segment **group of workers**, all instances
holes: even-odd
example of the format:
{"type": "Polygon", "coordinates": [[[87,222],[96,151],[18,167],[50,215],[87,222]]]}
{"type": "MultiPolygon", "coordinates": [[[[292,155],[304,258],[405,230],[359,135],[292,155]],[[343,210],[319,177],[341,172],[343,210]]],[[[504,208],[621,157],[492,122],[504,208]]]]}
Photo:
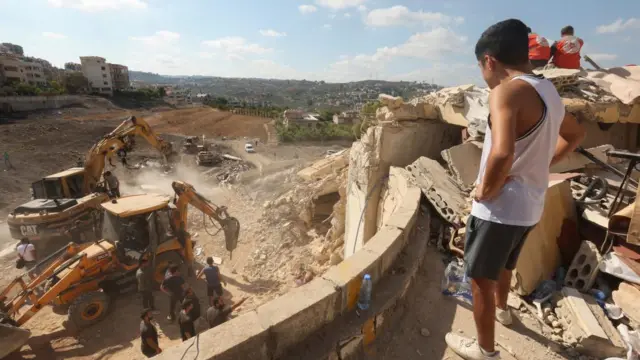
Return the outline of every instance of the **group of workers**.
{"type": "Polygon", "coordinates": [[[584,43],[582,39],[575,36],[573,27],[569,25],[561,29],[561,39],[550,45],[547,39],[528,28],[529,59],[534,68],[538,68],[543,67],[550,63],[554,64],[556,68],[575,69],[579,69],[581,56],[580,52],[584,43]]]}
{"type": "MultiPolygon", "coordinates": [[[[168,322],[174,322],[176,318],[175,308],[179,304],[181,310],[177,316],[181,337],[184,341],[197,335],[197,325],[202,315],[201,311],[200,302],[193,289],[184,279],[177,264],[170,263],[161,286],[161,291],[169,296],[169,306],[167,318],[168,322]]],[[[156,310],[153,294],[153,271],[147,259],[143,257],[136,275],[138,283],[138,289],[141,294],[143,310],[141,314],[140,332],[141,340],[141,352],[148,357],[152,357],[162,352],[158,339],[158,333],[152,321],[154,314],[159,314],[156,310]]],[[[224,292],[222,284],[226,285],[226,281],[212,257],[207,257],[207,265],[197,275],[197,279],[204,278],[207,285],[207,294],[209,302],[209,307],[204,316],[210,329],[227,321],[232,312],[244,302],[246,298],[231,306],[227,306],[222,297],[224,292]]]]}

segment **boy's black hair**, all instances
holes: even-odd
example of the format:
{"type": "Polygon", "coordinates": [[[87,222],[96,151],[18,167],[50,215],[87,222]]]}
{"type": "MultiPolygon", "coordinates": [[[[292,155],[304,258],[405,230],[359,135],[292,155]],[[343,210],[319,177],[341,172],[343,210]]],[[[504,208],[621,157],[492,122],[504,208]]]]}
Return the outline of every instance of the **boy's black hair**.
{"type": "Polygon", "coordinates": [[[528,28],[522,21],[515,19],[509,19],[497,23],[491,26],[483,32],[475,47],[475,56],[481,62],[486,54],[495,58],[500,62],[506,65],[516,66],[524,64],[529,61],[528,54],[528,28]]]}

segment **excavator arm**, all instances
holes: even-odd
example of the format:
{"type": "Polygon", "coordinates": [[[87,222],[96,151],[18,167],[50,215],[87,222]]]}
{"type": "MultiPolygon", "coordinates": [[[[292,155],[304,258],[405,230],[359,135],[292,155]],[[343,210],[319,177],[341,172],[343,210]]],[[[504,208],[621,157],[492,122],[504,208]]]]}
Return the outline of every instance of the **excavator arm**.
{"type": "Polygon", "coordinates": [[[166,161],[173,153],[172,145],[156,135],[147,122],[142,119],[131,116],[110,133],[106,135],[102,138],[90,149],[85,158],[84,166],[85,168],[84,193],[88,193],[92,192],[99,181],[105,166],[106,159],[111,157],[121,149],[128,150],[131,145],[130,140],[135,136],[139,136],[145,139],[149,144],[162,153],[166,161]]]}
{"type": "Polygon", "coordinates": [[[177,228],[184,231],[186,226],[188,210],[188,205],[193,206],[218,223],[224,233],[226,249],[230,252],[230,258],[233,251],[237,246],[240,229],[239,221],[235,218],[229,215],[226,207],[216,205],[197,192],[193,186],[187,183],[179,181],[173,181],[172,186],[176,195],[175,203],[177,210],[174,214],[173,221],[177,228]]]}

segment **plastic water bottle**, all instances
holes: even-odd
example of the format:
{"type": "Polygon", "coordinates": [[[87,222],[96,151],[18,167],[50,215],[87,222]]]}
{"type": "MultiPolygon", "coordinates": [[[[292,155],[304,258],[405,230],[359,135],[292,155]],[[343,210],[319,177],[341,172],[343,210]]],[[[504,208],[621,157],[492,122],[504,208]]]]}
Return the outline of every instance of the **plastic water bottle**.
{"type": "Polygon", "coordinates": [[[441,285],[441,290],[444,295],[453,296],[469,304],[472,304],[472,296],[470,280],[467,276],[463,266],[456,261],[453,261],[447,265],[441,285]]]}
{"type": "Polygon", "coordinates": [[[360,290],[357,305],[360,310],[366,310],[370,307],[372,292],[372,283],[370,274],[365,274],[360,290]]]}

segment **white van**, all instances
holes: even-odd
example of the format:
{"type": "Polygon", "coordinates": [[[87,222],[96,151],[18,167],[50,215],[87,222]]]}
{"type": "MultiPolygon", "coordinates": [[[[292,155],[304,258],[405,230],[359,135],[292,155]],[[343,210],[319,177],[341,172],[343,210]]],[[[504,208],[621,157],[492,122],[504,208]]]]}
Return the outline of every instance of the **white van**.
{"type": "Polygon", "coordinates": [[[252,144],[248,143],[246,143],[245,146],[245,151],[248,153],[254,153],[255,151],[255,150],[252,144]]]}

